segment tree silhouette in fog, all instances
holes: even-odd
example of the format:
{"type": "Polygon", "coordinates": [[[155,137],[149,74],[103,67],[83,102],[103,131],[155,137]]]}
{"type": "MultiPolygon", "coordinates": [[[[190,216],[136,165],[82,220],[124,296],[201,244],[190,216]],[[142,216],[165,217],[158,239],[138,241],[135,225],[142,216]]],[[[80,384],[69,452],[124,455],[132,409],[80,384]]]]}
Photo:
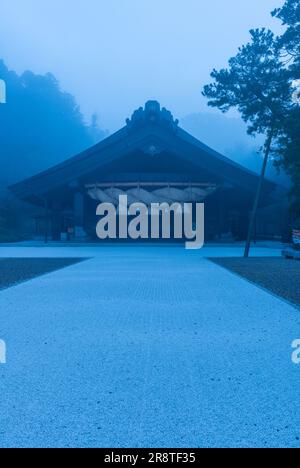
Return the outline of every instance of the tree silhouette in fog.
{"type": "Polygon", "coordinates": [[[285,67],[280,58],[280,50],[277,46],[272,32],[264,29],[250,30],[251,41],[240,48],[236,56],[229,59],[229,67],[220,71],[214,70],[211,75],[214,81],[210,84],[205,86],[203,93],[209,100],[208,104],[213,107],[218,107],[221,111],[226,112],[232,108],[236,108],[240,113],[243,119],[248,125],[248,133],[253,134],[262,134],[266,136],[266,140],[264,148],[264,158],[258,187],[251,216],[245,252],[245,258],[249,255],[250,244],[252,236],[264,178],[273,140],[279,135],[283,122],[289,114],[291,99],[290,71],[285,67]]]}
{"type": "Polygon", "coordinates": [[[274,10],[271,15],[278,18],[286,28],[285,32],[277,39],[278,45],[282,53],[283,58],[285,57],[290,66],[294,71],[299,79],[300,65],[300,0],[286,0],[283,6],[274,10]]]}
{"type": "Polygon", "coordinates": [[[7,241],[15,241],[24,238],[31,228],[25,224],[30,218],[28,212],[31,208],[12,198],[6,189],[8,185],[54,165],[83,150],[100,140],[106,135],[98,129],[97,116],[92,117],[91,124],[87,125],[73,96],[61,90],[58,82],[54,76],[49,73],[43,76],[27,71],[20,76],[13,71],[9,71],[4,62],[0,60],[0,78],[4,80],[6,84],[7,104],[0,104],[0,242],[7,241]]]}
{"type": "MultiPolygon", "coordinates": [[[[298,93],[298,102],[294,102],[288,117],[283,121],[282,130],[278,140],[277,155],[278,156],[277,163],[279,166],[283,166],[293,181],[293,189],[291,193],[291,211],[294,218],[300,218],[300,93],[298,93]]],[[[279,19],[286,28],[285,32],[277,39],[277,45],[281,52],[282,58],[290,70],[293,79],[297,81],[299,90],[300,82],[300,0],[287,0],[281,8],[274,10],[272,14],[279,19]]]]}
{"type": "Polygon", "coordinates": [[[2,188],[13,182],[31,175],[47,168],[85,149],[100,140],[105,135],[98,129],[97,118],[93,116],[91,125],[87,125],[73,96],[61,90],[58,82],[52,74],[38,75],[28,71],[19,76],[14,71],[9,71],[4,62],[0,60],[0,78],[6,82],[7,94],[7,104],[0,106],[0,184],[2,188]]]}

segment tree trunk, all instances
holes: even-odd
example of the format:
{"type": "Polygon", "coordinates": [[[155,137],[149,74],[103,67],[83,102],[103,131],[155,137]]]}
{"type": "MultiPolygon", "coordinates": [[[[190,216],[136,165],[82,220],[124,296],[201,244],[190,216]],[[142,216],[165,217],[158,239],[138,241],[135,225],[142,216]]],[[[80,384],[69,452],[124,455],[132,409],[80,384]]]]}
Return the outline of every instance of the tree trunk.
{"type": "Polygon", "coordinates": [[[256,194],[250,220],[247,239],[244,253],[244,257],[247,258],[249,257],[250,247],[255,223],[257,214],[258,207],[261,195],[264,180],[268,161],[269,155],[271,150],[271,146],[273,138],[273,129],[271,129],[265,145],[264,159],[258,185],[256,194]]]}

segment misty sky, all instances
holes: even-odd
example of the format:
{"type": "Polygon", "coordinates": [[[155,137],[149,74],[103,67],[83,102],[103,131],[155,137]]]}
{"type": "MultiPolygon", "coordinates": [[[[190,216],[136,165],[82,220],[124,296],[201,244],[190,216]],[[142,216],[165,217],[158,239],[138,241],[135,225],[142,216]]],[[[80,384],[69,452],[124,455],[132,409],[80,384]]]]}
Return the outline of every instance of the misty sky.
{"type": "Polygon", "coordinates": [[[202,86],[208,82],[212,68],[225,66],[229,57],[236,53],[238,46],[248,41],[248,30],[254,27],[270,27],[276,32],[280,32],[280,23],[270,16],[270,11],[283,4],[283,0],[45,0],[0,0],[0,55],[9,67],[20,73],[27,69],[37,73],[52,72],[60,81],[63,88],[74,94],[85,116],[95,112],[99,113],[101,126],[112,131],[122,126],[126,117],[130,116],[133,110],[149,99],[157,99],[179,118],[191,113],[207,111],[205,99],[201,97],[202,86]]]}

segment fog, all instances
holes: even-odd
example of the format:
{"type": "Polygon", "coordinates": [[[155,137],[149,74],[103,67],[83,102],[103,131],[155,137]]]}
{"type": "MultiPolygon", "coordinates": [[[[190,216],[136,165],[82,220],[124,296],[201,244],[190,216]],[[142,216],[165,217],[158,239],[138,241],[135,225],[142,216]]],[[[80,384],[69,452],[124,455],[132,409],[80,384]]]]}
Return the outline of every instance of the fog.
{"type": "Polygon", "coordinates": [[[118,129],[133,110],[149,99],[157,99],[180,119],[199,112],[217,112],[208,109],[205,100],[201,95],[201,88],[208,82],[211,69],[226,66],[228,58],[236,53],[238,47],[248,40],[250,28],[265,26],[280,32],[280,23],[271,17],[270,12],[282,4],[282,0],[208,0],[62,0],[1,0],[0,56],[9,68],[21,73],[28,69],[37,74],[53,73],[63,88],[74,95],[87,119],[96,111],[100,117],[100,125],[111,132],[118,129]]]}

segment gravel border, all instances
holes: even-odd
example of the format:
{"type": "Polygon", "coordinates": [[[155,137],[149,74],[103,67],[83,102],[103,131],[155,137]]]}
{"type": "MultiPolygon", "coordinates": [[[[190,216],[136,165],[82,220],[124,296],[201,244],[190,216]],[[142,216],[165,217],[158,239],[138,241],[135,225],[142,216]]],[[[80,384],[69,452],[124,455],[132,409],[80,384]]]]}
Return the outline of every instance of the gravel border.
{"type": "Polygon", "coordinates": [[[0,258],[0,291],[38,277],[81,262],[87,260],[87,258],[0,258]]]}
{"type": "Polygon", "coordinates": [[[257,258],[229,258],[209,258],[209,260],[261,287],[300,308],[300,261],[284,259],[284,258],[265,257],[257,258]]]}

